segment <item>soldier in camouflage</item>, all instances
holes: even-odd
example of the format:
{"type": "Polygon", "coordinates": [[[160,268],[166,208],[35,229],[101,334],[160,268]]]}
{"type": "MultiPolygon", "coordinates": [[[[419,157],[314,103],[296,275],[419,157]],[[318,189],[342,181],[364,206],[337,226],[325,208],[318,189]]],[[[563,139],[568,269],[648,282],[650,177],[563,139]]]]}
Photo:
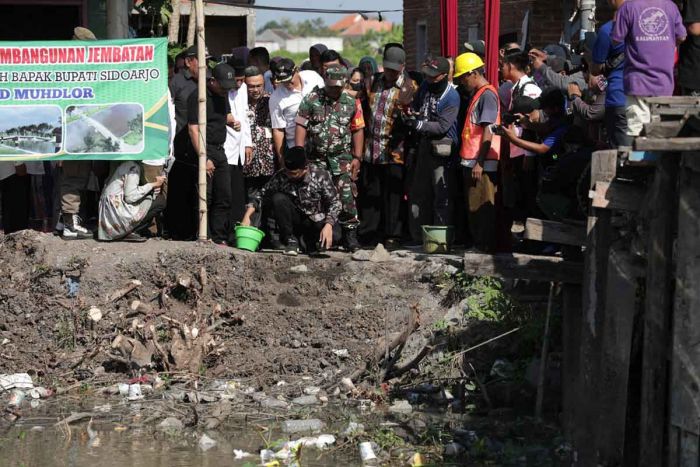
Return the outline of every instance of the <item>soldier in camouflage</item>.
{"type": "Polygon", "coordinates": [[[277,224],[284,253],[293,256],[298,254],[299,250],[298,236],[302,237],[307,252],[312,253],[318,250],[318,246],[325,249],[329,248],[340,239],[340,231],[338,221],[342,208],[339,197],[331,176],[327,170],[309,164],[303,147],[296,147],[284,152],[284,169],[277,172],[263,188],[252,192],[247,209],[241,224],[247,226],[254,224],[252,216],[263,208],[270,209],[270,217],[274,218],[277,224]]]}
{"type": "Polygon", "coordinates": [[[296,119],[296,146],[306,146],[309,150],[309,160],[311,165],[328,170],[331,174],[340,197],[342,208],[339,219],[343,232],[343,247],[349,251],[355,251],[360,248],[356,234],[359,223],[356,201],[357,193],[356,183],[360,170],[364,141],[364,119],[360,101],[351,96],[344,90],[348,75],[347,69],[340,66],[333,66],[326,71],[325,88],[316,89],[306,96],[300,105],[296,119]]]}

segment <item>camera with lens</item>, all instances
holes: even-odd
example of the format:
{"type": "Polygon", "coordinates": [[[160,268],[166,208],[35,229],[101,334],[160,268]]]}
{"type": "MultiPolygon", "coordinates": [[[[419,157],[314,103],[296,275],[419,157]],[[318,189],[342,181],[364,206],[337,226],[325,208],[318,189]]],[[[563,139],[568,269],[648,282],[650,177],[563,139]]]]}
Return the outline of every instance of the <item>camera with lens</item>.
{"type": "Polygon", "coordinates": [[[504,113],[502,117],[502,121],[504,125],[510,125],[515,123],[519,120],[519,116],[511,113],[504,113]]]}

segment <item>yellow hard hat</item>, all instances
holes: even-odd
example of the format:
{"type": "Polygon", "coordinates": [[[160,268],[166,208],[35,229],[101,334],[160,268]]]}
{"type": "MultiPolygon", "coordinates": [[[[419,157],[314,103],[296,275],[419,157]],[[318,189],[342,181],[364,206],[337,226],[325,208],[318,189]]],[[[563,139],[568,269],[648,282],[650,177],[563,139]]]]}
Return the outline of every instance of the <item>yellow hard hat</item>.
{"type": "Polygon", "coordinates": [[[484,67],[484,62],[478,55],[471,53],[465,53],[458,56],[455,61],[455,67],[454,78],[457,78],[463,75],[463,74],[471,72],[480,68],[484,67]]]}

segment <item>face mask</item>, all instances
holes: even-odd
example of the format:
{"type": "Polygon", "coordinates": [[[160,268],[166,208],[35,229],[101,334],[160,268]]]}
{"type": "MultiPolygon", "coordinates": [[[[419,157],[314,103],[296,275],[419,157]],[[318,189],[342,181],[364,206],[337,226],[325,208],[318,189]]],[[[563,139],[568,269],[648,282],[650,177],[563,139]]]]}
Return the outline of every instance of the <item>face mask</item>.
{"type": "Polygon", "coordinates": [[[430,83],[428,86],[429,91],[432,93],[437,94],[443,92],[447,87],[449,83],[447,79],[442,79],[444,80],[434,83],[430,83]]]}
{"type": "Polygon", "coordinates": [[[359,83],[352,83],[350,84],[350,88],[354,91],[359,92],[363,90],[364,88],[364,86],[362,82],[357,82],[359,83]]]}

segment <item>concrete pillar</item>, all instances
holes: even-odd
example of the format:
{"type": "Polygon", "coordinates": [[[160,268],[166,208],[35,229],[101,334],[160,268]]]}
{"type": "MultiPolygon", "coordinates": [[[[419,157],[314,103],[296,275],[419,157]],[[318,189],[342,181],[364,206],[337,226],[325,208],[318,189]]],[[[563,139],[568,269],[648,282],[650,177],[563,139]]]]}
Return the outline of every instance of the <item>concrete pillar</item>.
{"type": "Polygon", "coordinates": [[[106,7],[107,39],[123,39],[129,37],[129,19],[133,2],[129,0],[106,0],[106,7]]]}

